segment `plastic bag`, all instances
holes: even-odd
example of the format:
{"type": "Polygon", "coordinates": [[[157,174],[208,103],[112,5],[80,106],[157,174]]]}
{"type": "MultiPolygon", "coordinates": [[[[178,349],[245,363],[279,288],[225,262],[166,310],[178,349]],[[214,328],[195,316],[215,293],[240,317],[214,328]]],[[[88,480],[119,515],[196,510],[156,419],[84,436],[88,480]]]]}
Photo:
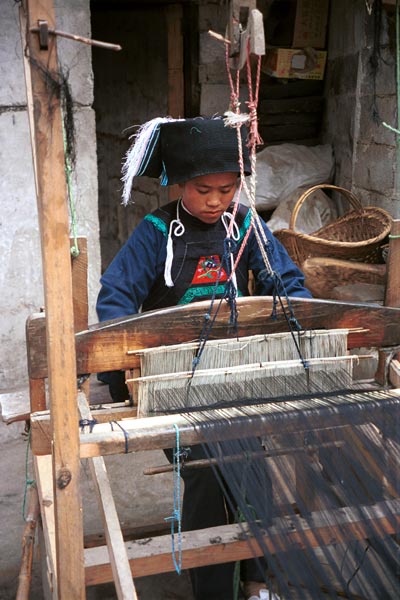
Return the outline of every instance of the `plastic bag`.
{"type": "MultiPolygon", "coordinates": [[[[293,192],[300,187],[310,187],[317,184],[331,182],[334,170],[334,158],[331,145],[304,146],[295,144],[283,144],[268,147],[257,153],[256,172],[257,179],[256,190],[256,206],[259,211],[274,209],[293,192]]],[[[242,189],[240,201],[248,206],[248,201],[245,193],[242,189]]]]}
{"type": "MultiPolygon", "coordinates": [[[[295,231],[303,233],[312,233],[334,220],[339,216],[335,202],[330,198],[321,190],[317,190],[308,197],[306,202],[301,207],[297,216],[295,227],[295,231]]],[[[271,231],[288,228],[294,207],[300,197],[310,186],[297,188],[286,198],[281,201],[279,205],[272,214],[270,219],[267,224],[271,231]]]]}

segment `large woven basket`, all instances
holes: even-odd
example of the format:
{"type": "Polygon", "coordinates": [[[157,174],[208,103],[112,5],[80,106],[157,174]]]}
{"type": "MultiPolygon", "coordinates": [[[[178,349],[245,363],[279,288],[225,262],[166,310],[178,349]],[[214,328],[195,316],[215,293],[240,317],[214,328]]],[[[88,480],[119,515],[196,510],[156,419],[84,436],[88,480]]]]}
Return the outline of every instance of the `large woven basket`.
{"type": "Polygon", "coordinates": [[[292,213],[289,228],[275,231],[274,235],[281,241],[296,264],[300,267],[306,258],[323,256],[372,263],[382,262],[381,248],[390,232],[392,220],[391,216],[383,209],[376,207],[364,207],[351,191],[337,186],[326,184],[322,184],[311,187],[302,194],[295,205],[292,213]],[[333,222],[310,234],[297,232],[295,228],[297,216],[303,204],[315,191],[326,189],[341,193],[348,201],[352,210],[333,222]]]}

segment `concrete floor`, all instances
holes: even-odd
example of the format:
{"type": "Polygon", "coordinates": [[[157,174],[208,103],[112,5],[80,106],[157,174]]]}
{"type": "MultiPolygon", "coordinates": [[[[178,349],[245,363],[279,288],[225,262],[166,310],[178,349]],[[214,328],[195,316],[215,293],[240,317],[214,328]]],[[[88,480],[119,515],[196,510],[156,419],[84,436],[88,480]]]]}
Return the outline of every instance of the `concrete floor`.
{"type": "MultiPolygon", "coordinates": [[[[2,488],[0,494],[1,549],[0,556],[0,600],[15,600],[21,556],[21,540],[25,524],[23,515],[26,472],[29,478],[33,477],[30,452],[27,456],[27,437],[23,433],[23,424],[13,424],[8,426],[0,421],[0,480],[2,488]]],[[[144,467],[164,464],[166,460],[162,452],[152,452],[106,457],[107,466],[122,527],[128,524],[133,526],[162,522],[164,518],[172,513],[173,492],[171,475],[146,476],[141,475],[144,467]]],[[[179,576],[175,573],[165,574],[137,579],[135,585],[140,600],[193,600],[188,576],[185,571],[179,576]]],[[[82,461],[82,487],[85,534],[100,533],[102,528],[93,486],[86,461],[82,461]]],[[[40,551],[36,543],[30,598],[34,600],[44,600],[41,577],[40,551]]],[[[113,583],[87,588],[87,600],[112,600],[116,598],[114,585],[113,583]]]]}

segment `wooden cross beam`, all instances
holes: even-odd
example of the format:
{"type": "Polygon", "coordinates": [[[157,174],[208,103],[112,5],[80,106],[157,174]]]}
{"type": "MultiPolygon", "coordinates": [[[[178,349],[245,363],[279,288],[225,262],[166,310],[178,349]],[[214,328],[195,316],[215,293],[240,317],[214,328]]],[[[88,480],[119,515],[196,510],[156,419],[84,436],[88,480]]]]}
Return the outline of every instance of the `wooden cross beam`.
{"type": "MultiPolygon", "coordinates": [[[[204,301],[181,306],[151,311],[99,324],[77,334],[75,339],[76,343],[77,369],[80,374],[134,368],[138,359],[127,352],[135,350],[198,340],[210,302],[204,301]]],[[[349,334],[349,348],[394,346],[400,344],[400,309],[365,304],[324,300],[293,298],[291,302],[297,320],[304,329],[339,328],[354,329],[349,334]]],[[[253,297],[237,298],[238,326],[236,332],[228,327],[230,309],[226,302],[222,303],[210,334],[211,339],[288,331],[288,325],[283,311],[278,307],[276,319],[271,317],[273,302],[271,297],[253,297]]],[[[45,321],[38,315],[27,323],[28,364],[30,377],[38,380],[47,376],[47,363],[44,351],[45,321]]]]}

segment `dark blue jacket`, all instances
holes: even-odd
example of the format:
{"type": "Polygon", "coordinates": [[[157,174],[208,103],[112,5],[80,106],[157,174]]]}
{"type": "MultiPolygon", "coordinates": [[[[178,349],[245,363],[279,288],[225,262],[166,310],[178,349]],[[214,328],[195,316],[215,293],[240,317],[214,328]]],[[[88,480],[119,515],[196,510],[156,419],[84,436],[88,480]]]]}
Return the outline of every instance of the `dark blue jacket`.
{"type": "MultiPolygon", "coordinates": [[[[211,298],[216,286],[212,276],[217,269],[206,269],[196,278],[200,263],[217,267],[223,259],[226,233],[221,220],[212,225],[205,224],[184,211],[180,210],[180,217],[185,227],[184,236],[174,237],[174,257],[172,275],[175,284],[173,288],[167,288],[164,283],[164,271],[168,233],[170,221],[176,217],[176,200],[146,216],[133,232],[101,278],[101,288],[97,303],[97,312],[100,321],[111,319],[137,313],[139,309],[146,310],[211,298]],[[202,274],[204,282],[200,284],[202,274]]],[[[250,210],[242,205],[236,217],[240,235],[234,254],[242,253],[237,269],[238,295],[248,295],[248,272],[253,271],[256,283],[255,290],[257,295],[272,295],[274,291],[273,279],[266,273],[265,265],[253,229],[244,247],[244,236],[250,225],[250,210]]],[[[285,249],[263,222],[263,227],[268,240],[266,251],[273,270],[279,274],[288,296],[312,297],[304,285],[304,276],[288,255],[285,249]]],[[[217,295],[222,295],[222,287],[217,295]]]]}

